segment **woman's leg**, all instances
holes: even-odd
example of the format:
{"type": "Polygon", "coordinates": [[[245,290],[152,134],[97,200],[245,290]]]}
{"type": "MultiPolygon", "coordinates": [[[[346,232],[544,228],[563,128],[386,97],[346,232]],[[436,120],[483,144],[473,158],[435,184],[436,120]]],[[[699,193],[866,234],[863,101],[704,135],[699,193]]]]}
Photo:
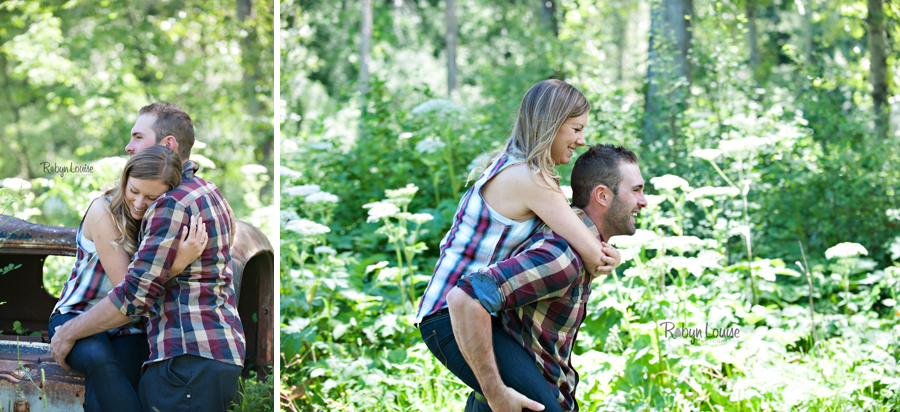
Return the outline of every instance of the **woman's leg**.
{"type": "Polygon", "coordinates": [[[141,371],[143,363],[147,361],[149,357],[149,343],[145,334],[137,334],[110,338],[110,341],[117,359],[122,366],[122,370],[128,381],[137,393],[141,376],[141,371]]]}
{"type": "MultiPolygon", "coordinates": [[[[500,374],[504,383],[530,399],[537,401],[545,406],[544,412],[558,411],[562,412],[562,408],[548,383],[528,353],[511,337],[507,334],[497,322],[492,322],[492,340],[495,357],[500,374]]],[[[455,340],[452,330],[449,313],[431,317],[420,325],[419,330],[428,348],[452,373],[477,392],[482,393],[474,374],[466,362],[455,340]]]]}
{"type": "MultiPolygon", "coordinates": [[[[66,362],[75,370],[86,374],[85,384],[86,388],[84,408],[84,412],[130,411],[140,412],[141,408],[136,392],[123,371],[122,365],[117,358],[113,346],[106,332],[102,332],[77,341],[66,358],[66,362]]],[[[77,314],[54,315],[51,319],[48,332],[51,340],[55,332],[55,328],[74,318],[77,314]]]]}

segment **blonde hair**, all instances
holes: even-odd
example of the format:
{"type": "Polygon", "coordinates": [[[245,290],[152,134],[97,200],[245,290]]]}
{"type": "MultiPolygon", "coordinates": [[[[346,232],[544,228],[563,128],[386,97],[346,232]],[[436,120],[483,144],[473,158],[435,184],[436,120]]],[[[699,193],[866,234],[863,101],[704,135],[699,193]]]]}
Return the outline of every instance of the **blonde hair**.
{"type": "Polygon", "coordinates": [[[550,79],[539,82],[531,87],[525,95],[521,103],[510,135],[503,150],[490,156],[480,168],[476,168],[469,176],[469,181],[474,176],[480,175],[489,164],[501,156],[508,155],[525,159],[524,162],[532,172],[533,179],[540,185],[559,191],[559,176],[551,155],[551,146],[558,131],[568,119],[582,115],[590,110],[590,104],[581,92],[574,87],[560,80],[550,79]]]}
{"type": "Polygon", "coordinates": [[[133,255],[137,250],[137,235],[141,221],[133,218],[126,203],[125,194],[128,179],[132,177],[137,179],[148,180],[157,180],[168,186],[169,191],[181,183],[182,163],[180,157],[173,151],[163,146],[151,146],[134,154],[127,162],[118,184],[115,188],[109,190],[104,194],[110,197],[108,208],[119,233],[115,240],[116,246],[121,246],[128,255],[133,255]]]}

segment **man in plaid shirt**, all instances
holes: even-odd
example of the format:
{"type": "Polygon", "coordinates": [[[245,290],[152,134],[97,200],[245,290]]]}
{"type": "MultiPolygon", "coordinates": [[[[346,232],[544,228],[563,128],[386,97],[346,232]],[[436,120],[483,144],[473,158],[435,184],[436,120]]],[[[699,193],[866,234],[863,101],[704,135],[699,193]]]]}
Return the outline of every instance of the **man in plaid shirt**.
{"type": "MultiPolygon", "coordinates": [[[[577,331],[585,317],[586,306],[591,290],[592,277],[584,271],[582,262],[569,244],[545,225],[540,225],[527,242],[519,247],[505,260],[463,277],[447,297],[453,332],[460,351],[477,379],[483,396],[473,392],[465,410],[498,412],[527,410],[578,411],[575,395],[578,377],[570,362],[577,331]],[[503,352],[517,352],[508,348],[495,355],[494,340],[507,338],[492,334],[492,313],[499,315],[494,318],[527,354],[533,365],[517,365],[520,370],[500,371],[496,364],[511,365],[510,355],[503,352]],[[556,398],[558,405],[542,405],[522,395],[537,390],[549,390],[552,398],[556,398]],[[522,380],[528,369],[536,366],[547,382],[546,387],[536,388],[522,380]]],[[[589,228],[602,240],[618,235],[631,235],[635,233],[635,215],[647,204],[643,191],[644,183],[634,153],[624,148],[608,145],[596,145],[578,158],[572,171],[573,208],[589,228]]]]}
{"type": "Polygon", "coordinates": [[[76,340],[117,327],[129,321],[133,315],[148,314],[148,339],[150,343],[150,357],[145,364],[140,384],[139,397],[144,411],[224,411],[234,397],[244,358],[245,340],[237,308],[232,278],[230,249],[235,227],[229,206],[215,186],[194,175],[199,165],[189,159],[194,140],[193,124],[188,114],[175,105],[154,103],[141,109],[126,150],[130,155],[152,145],[163,145],[178,153],[183,161],[182,183],[161,197],[145,211],[140,230],[141,243],[123,283],[114,288],[103,300],[88,311],[59,327],[51,344],[54,359],[64,368],[66,357],[76,340]],[[201,217],[207,228],[208,240],[201,257],[180,274],[168,272],[176,253],[178,232],[189,223],[192,216],[201,217]]]}

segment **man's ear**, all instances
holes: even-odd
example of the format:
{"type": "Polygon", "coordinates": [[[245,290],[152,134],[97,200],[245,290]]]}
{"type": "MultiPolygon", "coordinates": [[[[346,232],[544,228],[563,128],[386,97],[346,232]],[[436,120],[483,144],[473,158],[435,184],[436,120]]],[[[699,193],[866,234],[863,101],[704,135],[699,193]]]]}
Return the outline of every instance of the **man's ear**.
{"type": "Polygon", "coordinates": [[[159,141],[158,145],[164,146],[168,148],[178,154],[178,143],[174,136],[168,135],[159,141]]]}
{"type": "Polygon", "coordinates": [[[605,207],[609,206],[614,196],[611,190],[606,185],[601,184],[594,188],[591,194],[591,200],[605,207]]]}

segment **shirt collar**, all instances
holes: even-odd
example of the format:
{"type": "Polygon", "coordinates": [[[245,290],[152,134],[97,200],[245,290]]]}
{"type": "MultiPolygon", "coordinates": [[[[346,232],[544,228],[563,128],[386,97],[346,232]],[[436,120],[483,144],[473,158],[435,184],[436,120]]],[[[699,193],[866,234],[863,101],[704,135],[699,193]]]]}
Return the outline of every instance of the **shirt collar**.
{"type": "Polygon", "coordinates": [[[588,215],[581,209],[575,206],[570,206],[573,210],[582,220],[594,236],[596,236],[599,240],[604,241],[605,240],[597,227],[588,215]]]}
{"type": "Polygon", "coordinates": [[[199,170],[199,165],[196,161],[188,160],[183,163],[182,181],[193,178],[195,173],[199,170]]]}

